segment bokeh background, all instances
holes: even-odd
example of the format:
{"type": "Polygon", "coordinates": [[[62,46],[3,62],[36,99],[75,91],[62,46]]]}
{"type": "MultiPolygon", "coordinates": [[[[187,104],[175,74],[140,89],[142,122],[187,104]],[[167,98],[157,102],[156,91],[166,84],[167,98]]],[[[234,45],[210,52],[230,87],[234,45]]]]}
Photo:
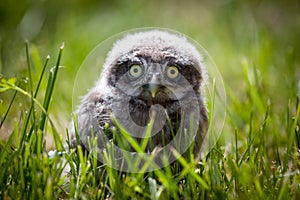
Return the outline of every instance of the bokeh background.
{"type": "MultiPolygon", "coordinates": [[[[273,106],[274,112],[285,113],[288,103],[293,100],[299,91],[300,64],[300,3],[296,0],[253,0],[249,1],[229,0],[200,1],[184,0],[99,0],[74,0],[70,1],[56,0],[0,0],[0,73],[7,78],[12,77],[23,78],[28,77],[24,44],[25,39],[29,41],[32,55],[33,72],[38,78],[47,54],[51,56],[48,72],[55,63],[59,48],[64,41],[65,46],[61,63],[65,67],[60,70],[51,106],[51,114],[60,130],[64,131],[71,118],[72,110],[72,91],[77,71],[85,58],[94,47],[112,35],[131,29],[145,27],[159,27],[173,29],[187,35],[195,40],[206,49],[218,67],[223,77],[228,97],[228,109],[232,110],[230,120],[234,121],[234,126],[228,127],[228,131],[237,127],[242,130],[249,125],[249,112],[263,116],[262,108],[270,102],[273,106]],[[248,86],[245,77],[245,59],[253,77],[249,78],[254,81],[264,103],[260,106],[258,105],[248,106],[252,103],[246,91],[248,86]]],[[[22,104],[16,106],[9,114],[6,124],[2,128],[1,133],[10,133],[13,119],[18,119],[18,111],[22,104]]],[[[7,107],[7,99],[11,98],[13,92],[0,93],[1,97],[0,111],[2,116],[7,107]]],[[[19,99],[25,98],[18,94],[19,99]]],[[[42,84],[44,89],[46,83],[42,84]]]]}

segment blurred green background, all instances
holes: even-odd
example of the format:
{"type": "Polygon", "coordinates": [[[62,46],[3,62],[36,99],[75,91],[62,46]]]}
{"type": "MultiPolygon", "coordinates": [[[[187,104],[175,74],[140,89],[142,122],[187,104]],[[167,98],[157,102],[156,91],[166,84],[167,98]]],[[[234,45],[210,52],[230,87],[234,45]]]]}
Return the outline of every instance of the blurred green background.
{"type": "MultiPolygon", "coordinates": [[[[246,91],[247,83],[245,79],[242,63],[246,58],[254,77],[256,75],[256,85],[265,105],[270,101],[277,113],[284,113],[288,104],[299,92],[298,80],[300,76],[299,64],[300,36],[300,1],[260,0],[245,1],[231,0],[200,1],[182,0],[151,0],[104,0],[100,1],[92,0],[75,0],[71,1],[55,0],[25,0],[21,1],[11,0],[0,0],[0,72],[6,77],[16,76],[22,78],[28,76],[24,46],[24,41],[29,40],[33,59],[34,73],[38,76],[48,53],[51,57],[49,68],[55,65],[58,50],[63,41],[65,45],[61,65],[65,66],[59,73],[58,81],[52,103],[51,112],[61,130],[65,129],[67,122],[71,120],[72,106],[72,90],[77,70],[91,50],[102,41],[117,33],[127,30],[142,27],[160,27],[173,29],[189,36],[202,45],[208,52],[218,67],[223,77],[228,95],[228,106],[234,112],[232,117],[234,124],[240,128],[247,126],[250,110],[256,110],[255,106],[251,107],[246,91]]],[[[2,93],[1,114],[6,108],[5,99],[11,98],[12,92],[2,93]]],[[[10,112],[9,118],[17,117],[16,113],[10,112]]],[[[1,130],[8,130],[9,125],[1,130]]]]}

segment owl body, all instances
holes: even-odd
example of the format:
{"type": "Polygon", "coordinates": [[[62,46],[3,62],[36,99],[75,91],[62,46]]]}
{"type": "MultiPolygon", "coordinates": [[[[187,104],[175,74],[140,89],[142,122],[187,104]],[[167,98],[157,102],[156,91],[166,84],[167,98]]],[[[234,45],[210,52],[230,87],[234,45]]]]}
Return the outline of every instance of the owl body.
{"type": "MultiPolygon", "coordinates": [[[[183,144],[187,137],[194,143],[194,153],[198,155],[203,139],[208,129],[208,119],[204,99],[201,88],[206,75],[201,55],[194,46],[183,37],[163,31],[147,31],[128,35],[116,42],[109,53],[103,66],[102,73],[95,85],[83,99],[76,112],[78,121],[78,131],[81,145],[85,146],[93,134],[97,135],[98,147],[104,149],[109,141],[120,147],[117,138],[121,135],[117,127],[123,127],[137,142],[141,142],[146,138],[150,139],[145,151],[151,152],[158,148],[169,146],[186,149],[183,144]],[[150,135],[148,130],[151,123],[150,135]],[[176,137],[176,143],[172,143],[176,137]]],[[[135,152],[134,148],[129,147],[129,151],[135,152]]]]}

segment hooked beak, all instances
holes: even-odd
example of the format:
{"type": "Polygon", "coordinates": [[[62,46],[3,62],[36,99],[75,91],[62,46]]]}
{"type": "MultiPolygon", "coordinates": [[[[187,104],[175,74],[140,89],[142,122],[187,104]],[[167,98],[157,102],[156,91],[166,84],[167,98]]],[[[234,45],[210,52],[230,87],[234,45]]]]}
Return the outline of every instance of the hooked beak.
{"type": "Polygon", "coordinates": [[[156,96],[159,86],[158,84],[149,84],[148,89],[151,94],[152,98],[154,98],[156,96]]]}
{"type": "Polygon", "coordinates": [[[159,89],[160,87],[161,89],[161,79],[160,75],[161,76],[159,72],[153,72],[153,74],[149,82],[146,86],[146,90],[148,90],[151,94],[152,98],[154,98],[156,96],[159,89]]]}

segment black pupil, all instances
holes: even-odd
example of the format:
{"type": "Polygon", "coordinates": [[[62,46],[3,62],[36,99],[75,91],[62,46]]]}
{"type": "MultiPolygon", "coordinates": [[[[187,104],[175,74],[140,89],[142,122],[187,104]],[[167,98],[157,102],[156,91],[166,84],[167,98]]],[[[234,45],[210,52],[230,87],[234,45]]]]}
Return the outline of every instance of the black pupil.
{"type": "Polygon", "coordinates": [[[173,76],[176,72],[174,69],[171,69],[170,72],[173,76]]]}
{"type": "Polygon", "coordinates": [[[138,73],[138,68],[134,68],[133,71],[134,73],[138,73]]]}

